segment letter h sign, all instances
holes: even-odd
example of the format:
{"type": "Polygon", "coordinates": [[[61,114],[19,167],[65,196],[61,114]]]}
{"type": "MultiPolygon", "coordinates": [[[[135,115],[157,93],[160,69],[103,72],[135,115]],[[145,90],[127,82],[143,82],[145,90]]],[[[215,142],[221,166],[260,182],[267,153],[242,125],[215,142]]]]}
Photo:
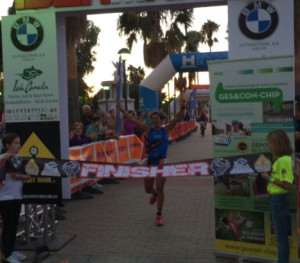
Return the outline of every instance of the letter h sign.
{"type": "Polygon", "coordinates": [[[192,55],[189,57],[188,57],[185,55],[183,55],[182,58],[182,68],[192,68],[196,67],[195,62],[195,57],[196,56],[192,55]]]}

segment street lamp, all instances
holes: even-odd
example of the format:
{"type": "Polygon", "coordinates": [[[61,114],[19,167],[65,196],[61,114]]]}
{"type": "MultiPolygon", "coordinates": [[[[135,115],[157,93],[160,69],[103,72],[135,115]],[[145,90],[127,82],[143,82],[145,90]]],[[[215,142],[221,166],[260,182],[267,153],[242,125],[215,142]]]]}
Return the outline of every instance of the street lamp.
{"type": "Polygon", "coordinates": [[[110,87],[108,86],[103,86],[103,90],[105,91],[105,100],[106,110],[106,114],[108,111],[108,102],[107,104],[108,96],[108,92],[110,89],[110,87]]]}
{"type": "Polygon", "coordinates": [[[125,104],[125,108],[126,112],[128,110],[127,103],[127,91],[126,68],[126,61],[128,58],[130,54],[130,52],[127,48],[123,48],[118,51],[118,54],[123,65],[123,76],[124,90],[125,104]]]}

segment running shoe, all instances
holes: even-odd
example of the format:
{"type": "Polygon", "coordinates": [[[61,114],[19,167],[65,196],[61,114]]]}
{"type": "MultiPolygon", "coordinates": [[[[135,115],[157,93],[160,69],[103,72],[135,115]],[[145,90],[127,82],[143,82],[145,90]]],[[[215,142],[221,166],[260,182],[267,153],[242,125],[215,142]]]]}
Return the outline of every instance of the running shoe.
{"type": "Polygon", "coordinates": [[[157,199],[157,195],[156,194],[152,194],[150,198],[149,202],[151,205],[155,204],[157,199]]]}
{"type": "Polygon", "coordinates": [[[159,226],[163,226],[163,220],[162,216],[158,215],[156,217],[156,225],[159,226]]]}

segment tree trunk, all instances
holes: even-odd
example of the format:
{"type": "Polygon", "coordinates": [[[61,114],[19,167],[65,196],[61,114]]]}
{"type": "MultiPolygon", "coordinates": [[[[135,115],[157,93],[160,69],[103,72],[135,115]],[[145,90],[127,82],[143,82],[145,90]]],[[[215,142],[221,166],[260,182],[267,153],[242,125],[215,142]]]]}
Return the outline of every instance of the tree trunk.
{"type": "Polygon", "coordinates": [[[296,99],[298,96],[298,101],[300,98],[300,1],[298,0],[294,0],[294,10],[295,8],[294,14],[295,12],[294,18],[295,32],[294,30],[295,46],[295,91],[296,99]]]}
{"type": "Polygon", "coordinates": [[[69,120],[69,124],[71,128],[74,122],[76,122],[80,121],[80,112],[79,95],[78,90],[77,69],[77,65],[76,48],[75,44],[67,43],[67,63],[68,85],[68,100],[69,120]]]}

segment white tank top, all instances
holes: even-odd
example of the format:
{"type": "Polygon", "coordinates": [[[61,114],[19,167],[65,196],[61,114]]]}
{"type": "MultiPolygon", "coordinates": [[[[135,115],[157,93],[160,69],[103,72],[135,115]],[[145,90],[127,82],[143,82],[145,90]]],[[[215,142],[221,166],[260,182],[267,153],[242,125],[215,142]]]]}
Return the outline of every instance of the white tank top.
{"type": "MultiPolygon", "coordinates": [[[[0,186],[0,201],[13,200],[17,200],[22,199],[22,190],[23,182],[20,180],[14,180],[11,175],[12,174],[6,173],[6,175],[5,179],[0,186]]],[[[4,154],[1,154],[0,157],[1,158],[4,154]]]]}

